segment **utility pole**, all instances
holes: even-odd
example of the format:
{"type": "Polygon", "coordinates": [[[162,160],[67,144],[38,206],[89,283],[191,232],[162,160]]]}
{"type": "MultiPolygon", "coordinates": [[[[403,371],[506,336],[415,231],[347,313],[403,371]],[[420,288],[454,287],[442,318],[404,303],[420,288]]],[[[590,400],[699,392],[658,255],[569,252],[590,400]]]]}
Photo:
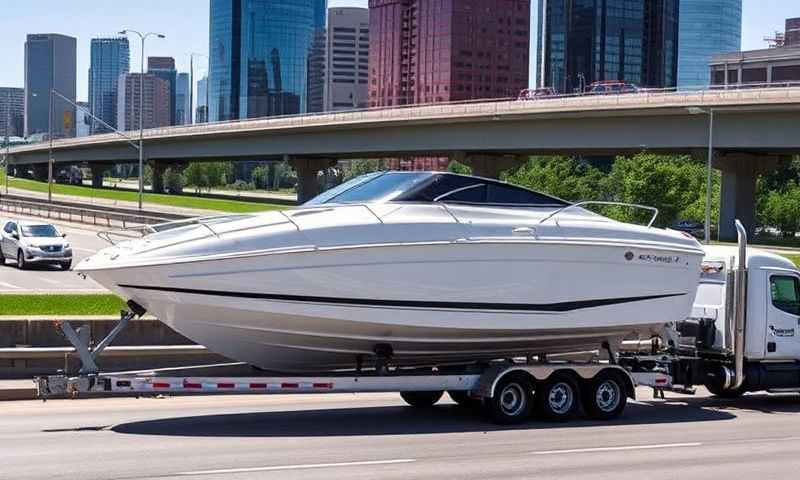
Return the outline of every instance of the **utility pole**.
{"type": "Polygon", "coordinates": [[[49,93],[49,123],[48,121],[49,130],[48,141],[49,139],[48,168],[48,203],[52,203],[52,194],[53,172],[53,121],[53,102],[54,96],[53,94],[54,90],[51,86],[49,93]]]}

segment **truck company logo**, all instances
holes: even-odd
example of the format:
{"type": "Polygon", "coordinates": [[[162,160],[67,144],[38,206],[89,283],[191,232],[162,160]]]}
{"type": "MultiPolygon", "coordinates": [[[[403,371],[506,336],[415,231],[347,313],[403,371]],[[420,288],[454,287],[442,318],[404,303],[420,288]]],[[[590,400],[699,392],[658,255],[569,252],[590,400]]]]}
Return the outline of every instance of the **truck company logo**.
{"type": "Polygon", "coordinates": [[[772,325],[770,325],[769,328],[773,336],[780,337],[795,337],[795,329],[791,328],[787,329],[779,329],[772,325]]]}
{"type": "Polygon", "coordinates": [[[639,261],[654,263],[667,264],[677,264],[680,260],[680,256],[668,256],[645,254],[641,254],[637,257],[639,261]]]}

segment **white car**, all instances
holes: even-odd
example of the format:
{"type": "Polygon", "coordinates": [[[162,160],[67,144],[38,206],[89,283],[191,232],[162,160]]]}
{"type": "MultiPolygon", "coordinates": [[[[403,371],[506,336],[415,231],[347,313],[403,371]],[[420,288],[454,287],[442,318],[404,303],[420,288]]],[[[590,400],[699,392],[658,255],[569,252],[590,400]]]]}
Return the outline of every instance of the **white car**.
{"type": "Polygon", "coordinates": [[[6,259],[16,259],[18,269],[24,269],[31,264],[55,264],[60,265],[62,269],[66,270],[70,269],[72,262],[72,250],[70,245],[65,239],[66,235],[59,232],[53,225],[43,222],[24,220],[11,220],[6,222],[0,234],[0,264],[5,264],[6,259]]]}

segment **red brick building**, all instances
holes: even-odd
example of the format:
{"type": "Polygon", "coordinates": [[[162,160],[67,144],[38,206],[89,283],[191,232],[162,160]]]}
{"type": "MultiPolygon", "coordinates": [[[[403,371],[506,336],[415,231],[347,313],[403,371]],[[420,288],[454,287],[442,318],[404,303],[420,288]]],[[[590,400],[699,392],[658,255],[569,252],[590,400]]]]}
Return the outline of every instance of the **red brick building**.
{"type": "Polygon", "coordinates": [[[516,97],[520,90],[528,87],[530,20],[530,0],[370,0],[369,105],[374,107],[467,100],[471,99],[516,97]]]}

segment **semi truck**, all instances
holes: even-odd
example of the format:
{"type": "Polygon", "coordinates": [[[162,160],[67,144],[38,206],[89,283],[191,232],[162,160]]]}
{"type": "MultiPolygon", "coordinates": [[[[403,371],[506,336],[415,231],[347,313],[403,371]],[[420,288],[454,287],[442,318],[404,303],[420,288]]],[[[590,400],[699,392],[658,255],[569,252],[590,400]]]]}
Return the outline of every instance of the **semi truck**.
{"type": "Polygon", "coordinates": [[[663,332],[648,339],[630,340],[616,350],[606,343],[599,351],[562,356],[541,355],[509,359],[461,367],[348,372],[336,375],[231,377],[166,376],[160,371],[116,373],[102,373],[95,362],[103,350],[138,312],[134,304],[105,339],[92,347],[65,321],[60,326],[80,356],[83,366],[78,375],[59,374],[35,379],[39,396],[44,399],[59,396],[78,397],[85,393],[113,395],[245,393],[259,394],[284,393],[397,392],[412,407],[431,407],[447,392],[457,404],[483,412],[496,423],[511,424],[525,421],[532,416],[548,421],[567,421],[582,413],[592,419],[610,420],[622,414],[629,398],[635,398],[637,385],[651,387],[657,397],[668,391],[694,393],[697,386],[705,386],[712,394],[731,399],[747,392],[764,391],[775,393],[800,392],[800,271],[786,258],[756,249],[748,251],[746,230],[737,220],[738,246],[707,246],[692,314],[664,326],[663,332]]]}

